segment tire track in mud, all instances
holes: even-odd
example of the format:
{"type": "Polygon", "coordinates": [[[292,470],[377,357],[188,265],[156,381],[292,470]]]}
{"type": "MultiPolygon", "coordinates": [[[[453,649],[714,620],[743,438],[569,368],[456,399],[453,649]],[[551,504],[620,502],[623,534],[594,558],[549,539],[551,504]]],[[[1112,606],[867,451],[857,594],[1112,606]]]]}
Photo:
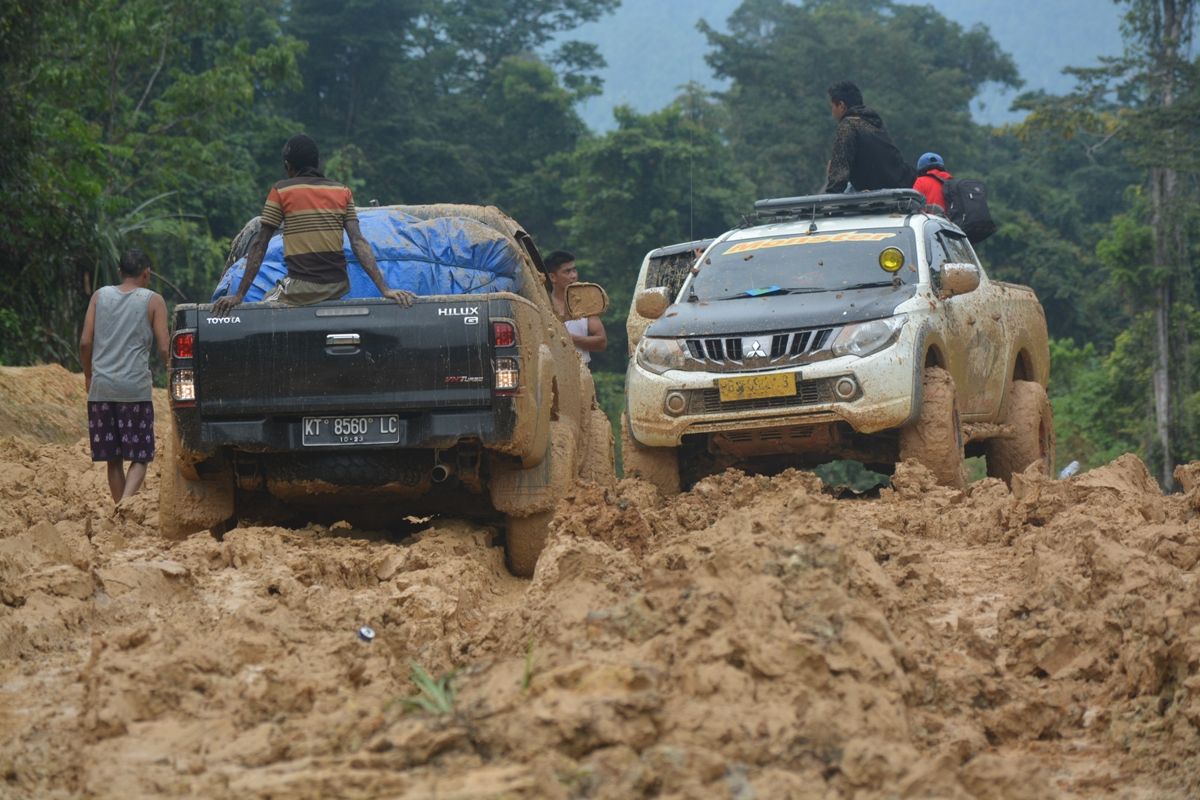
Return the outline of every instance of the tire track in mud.
{"type": "MultiPolygon", "coordinates": [[[[1200,789],[1200,596],[1194,579],[1200,556],[1200,464],[1181,468],[1182,495],[1163,497],[1141,463],[1130,457],[1064,482],[1026,474],[1010,489],[992,479],[956,491],[938,487],[921,467],[903,465],[878,501],[835,501],[810,474],[791,472],[769,479],[726,472],[667,502],[645,482],[581,488],[559,510],[545,555],[532,582],[509,577],[493,529],[442,519],[406,538],[317,524],[296,530],[255,526],[174,543],[157,538],[156,469],[142,495],[115,516],[107,510],[103,471],[88,464],[86,444],[42,444],[0,428],[0,796],[414,797],[1191,797],[1200,789]],[[413,661],[439,676],[456,669],[454,712],[440,716],[408,710],[413,661]],[[369,644],[355,635],[362,624],[377,631],[369,644]]],[[[69,381],[49,367],[23,373],[23,392],[77,402],[69,381]]]]}

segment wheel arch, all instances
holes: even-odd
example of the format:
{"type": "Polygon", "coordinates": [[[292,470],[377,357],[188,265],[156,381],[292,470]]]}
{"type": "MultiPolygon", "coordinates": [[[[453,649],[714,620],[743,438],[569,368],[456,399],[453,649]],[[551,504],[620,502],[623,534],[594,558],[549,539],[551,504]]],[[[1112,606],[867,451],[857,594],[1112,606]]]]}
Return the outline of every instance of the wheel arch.
{"type": "Polygon", "coordinates": [[[1034,363],[1031,355],[1026,347],[1022,346],[1018,350],[1013,360],[1013,364],[1010,374],[1012,380],[1033,381],[1037,381],[1037,375],[1034,367],[1034,363]]]}
{"type": "Polygon", "coordinates": [[[926,324],[919,334],[914,351],[921,358],[913,360],[913,369],[910,414],[901,427],[906,427],[914,423],[920,415],[923,398],[923,375],[926,367],[933,366],[948,370],[948,362],[945,349],[937,333],[926,324]]]}

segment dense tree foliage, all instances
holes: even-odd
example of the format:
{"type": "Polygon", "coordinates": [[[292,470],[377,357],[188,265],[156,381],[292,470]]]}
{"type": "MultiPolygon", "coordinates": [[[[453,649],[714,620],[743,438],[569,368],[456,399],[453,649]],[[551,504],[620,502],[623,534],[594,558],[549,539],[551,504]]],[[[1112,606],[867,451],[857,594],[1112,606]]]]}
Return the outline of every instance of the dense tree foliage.
{"type": "Polygon", "coordinates": [[[299,43],[280,32],[277,4],[219,0],[201,3],[130,0],[121,2],[24,4],[8,6],[0,28],[15,46],[3,63],[6,143],[0,197],[0,254],[7,278],[0,286],[1,323],[5,332],[0,353],[5,359],[44,358],[72,361],[81,309],[94,287],[111,279],[120,248],[136,240],[151,248],[187,294],[199,295],[210,282],[223,246],[220,234],[245,216],[245,208],[259,193],[255,144],[259,129],[272,127],[273,116],[255,104],[255,96],[295,82],[299,43]]]}
{"type": "Polygon", "coordinates": [[[976,160],[985,131],[970,121],[969,104],[984,83],[995,82],[1015,86],[1019,83],[1015,66],[982,28],[965,31],[927,6],[902,5],[885,0],[814,0],[799,6],[779,0],[746,0],[731,17],[727,35],[703,25],[713,48],[707,59],[718,75],[733,80],[724,98],[731,119],[730,142],[743,169],[762,194],[779,195],[819,191],[824,185],[827,150],[833,125],[826,88],[836,80],[854,80],[865,92],[867,104],[880,112],[901,151],[913,159],[928,149],[957,154],[956,161],[976,160]]]}
{"type": "Polygon", "coordinates": [[[944,155],[952,172],[987,179],[1000,229],[980,250],[990,275],[1034,286],[1044,304],[1053,337],[1053,393],[1062,459],[1094,464],[1131,449],[1160,466],[1200,456],[1200,343],[1195,263],[1200,159],[1198,64],[1188,55],[1196,20],[1191,0],[1126,0],[1125,56],[1075,70],[1079,90],[1067,97],[1022,96],[1023,123],[996,130],[971,121],[969,105],[985,85],[1020,86],[1016,68],[982,26],[966,30],[929,7],[884,0],[745,0],[722,29],[705,25],[709,62],[728,87],[716,96],[691,85],[669,106],[648,115],[618,108],[615,129],[596,136],[581,123],[577,103],[598,90],[599,53],[570,38],[570,31],[613,10],[618,0],[166,0],[12,0],[0,9],[0,126],[5,131],[0,181],[0,362],[72,361],[82,310],[93,287],[110,279],[118,250],[136,244],[150,251],[167,298],[205,299],[220,272],[229,239],[260,207],[268,185],[280,176],[280,146],[290,133],[306,129],[321,145],[327,172],[353,186],[360,203],[494,202],[520,220],[545,249],[565,247],[578,253],[582,273],[610,288],[610,350],[595,360],[605,407],[617,410],[625,362],[624,319],[640,259],[652,247],[716,235],[739,221],[755,197],[808,193],[821,185],[834,126],[824,89],[834,80],[852,78],[883,117],[906,158],[931,149],[944,155]]]}

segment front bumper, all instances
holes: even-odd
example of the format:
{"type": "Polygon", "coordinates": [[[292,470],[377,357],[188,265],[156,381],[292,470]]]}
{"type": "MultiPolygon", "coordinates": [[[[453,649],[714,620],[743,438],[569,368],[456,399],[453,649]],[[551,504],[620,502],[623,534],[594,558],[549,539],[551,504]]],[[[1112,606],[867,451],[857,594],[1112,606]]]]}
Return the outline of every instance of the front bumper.
{"type": "Polygon", "coordinates": [[[678,447],[684,435],[744,429],[810,425],[843,421],[860,433],[868,434],[903,426],[912,418],[914,398],[920,387],[920,365],[915,363],[914,349],[905,332],[895,344],[867,357],[845,356],[775,371],[796,373],[796,396],[720,402],[717,379],[763,375],[764,371],[723,373],[670,370],[661,375],[646,371],[631,358],[625,383],[630,432],[637,442],[648,447],[678,447]],[[833,389],[837,381],[849,375],[858,383],[859,392],[847,400],[839,399],[833,389]],[[682,394],[684,410],[674,415],[667,409],[667,395],[682,394]]]}

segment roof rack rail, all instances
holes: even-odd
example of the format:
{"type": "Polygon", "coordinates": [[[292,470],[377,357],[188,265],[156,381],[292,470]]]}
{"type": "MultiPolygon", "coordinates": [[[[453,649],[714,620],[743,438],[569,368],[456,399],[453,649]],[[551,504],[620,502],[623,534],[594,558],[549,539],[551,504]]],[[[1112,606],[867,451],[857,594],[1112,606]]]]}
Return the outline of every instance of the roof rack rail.
{"type": "Polygon", "coordinates": [[[838,194],[824,194],[805,196],[764,199],[755,202],[755,212],[760,217],[834,216],[852,216],[885,213],[911,213],[921,211],[925,205],[925,196],[913,189],[886,189],[880,190],[838,194]]]}
{"type": "Polygon", "coordinates": [[[696,250],[699,249],[704,250],[716,239],[712,238],[707,238],[658,248],[652,251],[648,255],[649,258],[660,258],[696,250]]]}

